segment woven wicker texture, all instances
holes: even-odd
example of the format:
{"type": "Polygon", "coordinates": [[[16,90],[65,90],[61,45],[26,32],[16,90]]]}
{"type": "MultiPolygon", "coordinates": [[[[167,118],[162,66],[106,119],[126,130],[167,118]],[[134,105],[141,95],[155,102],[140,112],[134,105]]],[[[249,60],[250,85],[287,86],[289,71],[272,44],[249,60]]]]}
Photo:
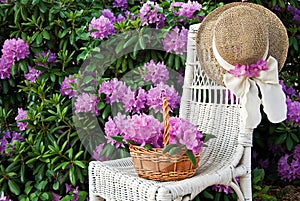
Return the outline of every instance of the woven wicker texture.
{"type": "MultiPolygon", "coordinates": [[[[165,154],[162,153],[163,148],[153,148],[149,150],[138,146],[130,145],[130,154],[132,158],[133,164],[134,167],[140,177],[153,180],[162,181],[176,181],[188,178],[193,176],[197,170],[199,161],[199,156],[196,156],[196,163],[197,164],[193,165],[183,150],[178,153],[173,155],[165,154]]],[[[169,111],[170,111],[167,98],[163,96],[162,100],[163,120],[164,127],[163,138],[163,143],[164,147],[169,144],[170,134],[170,118],[169,111]]]]}
{"type": "Polygon", "coordinates": [[[176,154],[171,156],[168,154],[162,154],[162,148],[154,148],[150,150],[146,150],[138,146],[130,146],[130,152],[132,159],[134,168],[140,177],[153,180],[162,181],[176,181],[188,178],[193,176],[197,170],[199,161],[199,156],[197,156],[197,161],[196,165],[192,165],[187,155],[183,153],[176,154]]]}
{"type": "Polygon", "coordinates": [[[212,41],[215,39],[217,50],[228,63],[235,65],[238,63],[243,64],[247,64],[256,63],[259,58],[262,58],[263,53],[266,51],[266,47],[269,46],[269,50],[268,53],[277,59],[279,71],[281,70],[286,60],[288,49],[288,37],[285,27],[276,15],[266,8],[257,4],[236,2],[234,3],[230,3],[216,9],[207,16],[204,19],[197,33],[197,50],[199,61],[205,72],[213,81],[220,85],[224,85],[223,80],[223,75],[226,71],[219,65],[214,56],[212,48],[212,41]]]}
{"type": "Polygon", "coordinates": [[[165,182],[161,182],[139,178],[133,167],[132,158],[128,158],[104,162],[92,161],[89,166],[89,180],[90,200],[93,201],[103,198],[107,200],[130,201],[151,201],[158,200],[162,201],[181,200],[190,200],[206,188],[214,184],[223,184],[231,186],[236,192],[240,200],[252,201],[251,184],[251,152],[252,130],[243,130],[243,123],[240,119],[240,105],[238,100],[234,100],[233,95],[228,93],[228,90],[209,79],[199,64],[197,59],[195,38],[199,25],[194,25],[190,27],[188,43],[186,69],[180,111],[180,116],[196,124],[201,131],[215,135],[216,138],[209,140],[200,157],[199,167],[196,173],[193,177],[179,181],[165,182]],[[234,178],[240,175],[240,185],[237,184],[234,178]]]}

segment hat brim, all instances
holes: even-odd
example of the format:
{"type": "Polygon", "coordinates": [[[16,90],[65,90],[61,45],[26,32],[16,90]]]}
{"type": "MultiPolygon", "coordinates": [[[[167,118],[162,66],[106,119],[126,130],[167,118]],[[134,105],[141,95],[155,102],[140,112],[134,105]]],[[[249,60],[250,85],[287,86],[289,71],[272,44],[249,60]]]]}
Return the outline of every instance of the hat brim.
{"type": "Polygon", "coordinates": [[[266,18],[265,20],[269,34],[269,55],[272,55],[278,62],[278,70],[280,71],[283,67],[287,56],[288,50],[289,45],[287,32],[285,27],[280,20],[273,12],[266,8],[260,5],[251,3],[239,2],[233,2],[235,3],[230,3],[215,9],[215,10],[208,14],[201,23],[197,33],[196,42],[197,55],[201,66],[208,77],[218,84],[224,86],[223,79],[223,75],[226,71],[219,64],[215,58],[213,53],[212,46],[213,33],[214,27],[219,16],[226,10],[233,7],[238,6],[248,6],[257,10],[266,18]]]}

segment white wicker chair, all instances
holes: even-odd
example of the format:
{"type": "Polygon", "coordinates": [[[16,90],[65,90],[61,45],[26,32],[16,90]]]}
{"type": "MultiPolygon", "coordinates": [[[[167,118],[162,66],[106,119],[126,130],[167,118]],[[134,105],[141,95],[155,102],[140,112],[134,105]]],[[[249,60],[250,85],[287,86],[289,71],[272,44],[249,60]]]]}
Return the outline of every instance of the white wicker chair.
{"type": "Polygon", "coordinates": [[[194,177],[180,181],[172,182],[160,182],[139,178],[136,173],[133,167],[131,158],[127,158],[104,162],[94,161],[90,162],[89,167],[89,191],[90,201],[101,200],[136,201],[149,201],[191,200],[202,191],[209,186],[216,184],[222,184],[231,186],[237,194],[239,200],[252,200],[251,181],[251,156],[252,130],[245,131],[240,117],[240,105],[238,100],[232,102],[233,98],[224,87],[217,85],[208,78],[199,66],[196,56],[196,51],[195,38],[199,24],[190,26],[187,55],[186,69],[180,111],[180,116],[191,121],[198,126],[201,131],[217,136],[208,142],[202,153],[198,171],[194,177]],[[235,177],[240,177],[240,184],[236,183],[235,177]]]}

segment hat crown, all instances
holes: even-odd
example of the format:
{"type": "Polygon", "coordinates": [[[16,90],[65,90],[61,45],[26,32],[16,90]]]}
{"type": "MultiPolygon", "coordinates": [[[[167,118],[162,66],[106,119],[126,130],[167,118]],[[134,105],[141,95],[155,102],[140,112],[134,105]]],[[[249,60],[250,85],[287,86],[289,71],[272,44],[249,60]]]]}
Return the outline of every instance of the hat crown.
{"type": "Polygon", "coordinates": [[[255,9],[245,6],[239,6],[228,9],[219,16],[214,27],[213,34],[213,39],[215,43],[217,49],[220,55],[224,60],[233,65],[240,64],[251,64],[256,63],[258,59],[263,58],[267,51],[269,47],[269,39],[267,27],[263,15],[259,14],[261,13],[255,9]]]}

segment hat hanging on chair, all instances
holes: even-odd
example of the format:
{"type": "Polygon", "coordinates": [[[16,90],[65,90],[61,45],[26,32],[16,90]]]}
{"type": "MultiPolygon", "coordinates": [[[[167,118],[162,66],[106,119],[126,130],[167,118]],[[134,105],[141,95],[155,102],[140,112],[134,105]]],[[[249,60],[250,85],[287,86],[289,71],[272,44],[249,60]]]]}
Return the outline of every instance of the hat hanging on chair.
{"type": "Polygon", "coordinates": [[[288,49],[288,37],[285,27],[277,16],[265,7],[256,4],[241,2],[227,4],[212,11],[202,22],[198,30],[196,41],[197,54],[201,67],[205,72],[213,81],[230,89],[236,96],[240,98],[244,109],[244,119],[246,128],[254,128],[261,122],[260,108],[260,104],[264,105],[264,110],[270,121],[276,123],[285,120],[287,111],[284,94],[278,80],[278,73],[282,68],[286,60],[288,49]],[[258,95],[260,91],[262,98],[258,95]]]}

